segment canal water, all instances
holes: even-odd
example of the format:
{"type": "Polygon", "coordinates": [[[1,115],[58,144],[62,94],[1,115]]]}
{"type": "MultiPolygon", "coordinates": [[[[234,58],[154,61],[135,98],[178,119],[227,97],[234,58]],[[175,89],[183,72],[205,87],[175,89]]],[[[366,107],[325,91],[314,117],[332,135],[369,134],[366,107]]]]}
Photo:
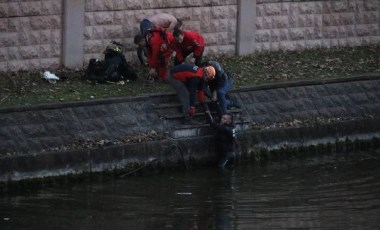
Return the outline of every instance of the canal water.
{"type": "Polygon", "coordinates": [[[167,171],[157,174],[140,173],[117,179],[104,179],[93,182],[77,182],[67,185],[54,185],[41,189],[14,194],[0,195],[0,230],[39,229],[93,230],[104,229],[254,229],[380,229],[380,151],[340,154],[333,154],[304,159],[290,160],[260,164],[252,162],[241,163],[232,169],[222,170],[212,167],[185,170],[167,171]]]}

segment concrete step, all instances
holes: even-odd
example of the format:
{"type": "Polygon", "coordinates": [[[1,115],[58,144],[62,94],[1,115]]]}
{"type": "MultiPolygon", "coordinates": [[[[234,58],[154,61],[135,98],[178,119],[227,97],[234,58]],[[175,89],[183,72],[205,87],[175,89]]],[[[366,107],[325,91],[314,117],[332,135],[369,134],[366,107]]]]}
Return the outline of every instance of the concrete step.
{"type": "MultiPolygon", "coordinates": [[[[204,123],[202,124],[183,125],[179,125],[175,127],[171,134],[172,138],[176,139],[181,138],[186,138],[198,136],[203,136],[210,135],[214,134],[214,129],[208,124],[204,123]]],[[[235,123],[237,132],[249,129],[251,128],[250,122],[248,121],[239,121],[235,123]]]]}
{"type": "MultiPolygon", "coordinates": [[[[183,114],[179,113],[178,114],[178,110],[177,113],[171,113],[167,112],[159,113],[158,114],[160,118],[169,119],[179,119],[184,118],[183,114]]],[[[241,109],[235,109],[233,110],[228,110],[228,112],[234,114],[234,115],[243,113],[241,109]]],[[[198,112],[196,113],[195,113],[194,117],[204,117],[205,115],[205,113],[203,112],[198,112]]],[[[211,114],[215,115],[216,113],[215,111],[211,111],[211,114]]]]}

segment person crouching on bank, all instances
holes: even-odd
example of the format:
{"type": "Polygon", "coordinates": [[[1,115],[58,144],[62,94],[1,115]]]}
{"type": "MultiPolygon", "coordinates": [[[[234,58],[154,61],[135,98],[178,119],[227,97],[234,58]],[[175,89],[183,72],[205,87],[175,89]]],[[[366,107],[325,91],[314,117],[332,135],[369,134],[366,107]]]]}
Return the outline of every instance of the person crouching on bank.
{"type": "Polygon", "coordinates": [[[211,66],[201,67],[201,68],[193,64],[188,63],[184,63],[173,67],[169,70],[167,79],[172,88],[176,91],[178,95],[182,105],[182,111],[185,118],[185,122],[194,116],[196,111],[195,106],[196,94],[198,97],[198,101],[201,105],[205,103],[204,87],[205,87],[205,79],[212,79],[215,75],[215,69],[211,66]]]}

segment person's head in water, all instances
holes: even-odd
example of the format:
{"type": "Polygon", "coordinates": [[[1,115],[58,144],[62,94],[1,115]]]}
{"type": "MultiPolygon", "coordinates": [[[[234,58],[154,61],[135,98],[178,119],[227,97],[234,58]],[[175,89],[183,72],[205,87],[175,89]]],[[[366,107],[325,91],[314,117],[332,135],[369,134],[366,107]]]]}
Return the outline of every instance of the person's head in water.
{"type": "Polygon", "coordinates": [[[220,125],[231,125],[233,122],[233,115],[229,113],[224,113],[221,118],[220,121],[220,125]]]}

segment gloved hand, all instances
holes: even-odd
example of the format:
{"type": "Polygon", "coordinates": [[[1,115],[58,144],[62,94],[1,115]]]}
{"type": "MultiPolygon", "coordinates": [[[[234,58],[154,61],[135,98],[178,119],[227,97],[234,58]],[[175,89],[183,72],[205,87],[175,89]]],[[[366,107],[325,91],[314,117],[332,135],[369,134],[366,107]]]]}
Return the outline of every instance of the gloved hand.
{"type": "Polygon", "coordinates": [[[190,117],[194,116],[196,111],[195,108],[196,107],[190,107],[188,113],[190,117]]]}
{"type": "Polygon", "coordinates": [[[215,102],[216,100],[217,102],[217,93],[215,90],[212,95],[212,99],[211,100],[215,102]]]}
{"type": "Polygon", "coordinates": [[[153,81],[156,77],[157,79],[157,73],[155,69],[153,68],[151,68],[148,73],[148,80],[153,81]]]}

